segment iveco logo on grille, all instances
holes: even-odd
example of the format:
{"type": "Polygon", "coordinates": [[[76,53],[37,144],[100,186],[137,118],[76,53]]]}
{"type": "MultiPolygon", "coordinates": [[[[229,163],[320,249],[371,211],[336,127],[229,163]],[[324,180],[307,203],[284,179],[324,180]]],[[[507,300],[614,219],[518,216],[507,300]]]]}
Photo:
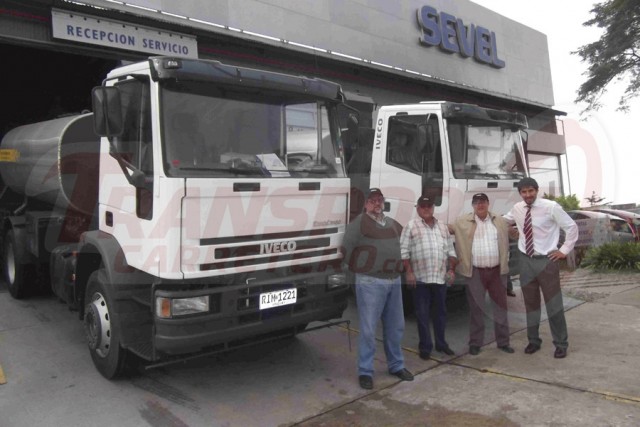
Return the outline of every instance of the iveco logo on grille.
{"type": "Polygon", "coordinates": [[[286,252],[292,252],[296,250],[297,245],[295,241],[284,241],[282,242],[264,243],[260,245],[260,254],[272,254],[286,252]]]}

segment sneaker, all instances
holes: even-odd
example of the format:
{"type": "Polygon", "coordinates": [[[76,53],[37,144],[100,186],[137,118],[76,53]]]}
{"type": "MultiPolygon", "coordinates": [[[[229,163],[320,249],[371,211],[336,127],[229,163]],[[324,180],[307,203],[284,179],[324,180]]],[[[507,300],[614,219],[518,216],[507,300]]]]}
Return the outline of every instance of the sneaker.
{"type": "Polygon", "coordinates": [[[474,356],[478,355],[480,352],[480,348],[479,346],[471,345],[469,348],[469,354],[473,355],[474,356]]]}
{"type": "Polygon", "coordinates": [[[391,372],[391,375],[393,375],[399,378],[400,380],[405,381],[413,381],[414,377],[412,373],[410,373],[407,369],[403,368],[395,372],[391,372]]]}

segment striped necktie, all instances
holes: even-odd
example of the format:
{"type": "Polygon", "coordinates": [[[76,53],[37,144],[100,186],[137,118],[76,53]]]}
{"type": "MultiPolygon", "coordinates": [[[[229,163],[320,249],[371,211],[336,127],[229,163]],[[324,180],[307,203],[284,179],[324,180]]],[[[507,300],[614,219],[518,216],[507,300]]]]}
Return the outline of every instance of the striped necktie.
{"type": "Polygon", "coordinates": [[[531,210],[532,206],[530,205],[526,205],[527,211],[525,216],[524,227],[526,253],[526,255],[530,257],[534,256],[534,246],[533,235],[531,214],[531,210]]]}

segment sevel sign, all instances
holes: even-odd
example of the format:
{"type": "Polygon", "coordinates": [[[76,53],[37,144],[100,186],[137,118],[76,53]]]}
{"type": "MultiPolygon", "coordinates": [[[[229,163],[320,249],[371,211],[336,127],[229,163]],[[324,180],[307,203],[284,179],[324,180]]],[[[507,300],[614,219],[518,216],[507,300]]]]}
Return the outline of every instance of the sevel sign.
{"type": "Polygon", "coordinates": [[[466,26],[462,20],[445,12],[441,12],[430,6],[424,6],[417,10],[417,17],[422,33],[420,44],[427,46],[438,46],[447,53],[457,53],[465,58],[472,57],[478,61],[496,68],[505,68],[505,62],[498,57],[497,46],[495,32],[474,24],[466,26]]]}

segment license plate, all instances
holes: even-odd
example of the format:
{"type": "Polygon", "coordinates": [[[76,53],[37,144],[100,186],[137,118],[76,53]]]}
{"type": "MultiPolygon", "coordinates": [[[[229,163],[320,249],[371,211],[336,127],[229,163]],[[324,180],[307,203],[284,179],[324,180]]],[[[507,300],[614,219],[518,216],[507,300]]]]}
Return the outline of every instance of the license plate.
{"type": "Polygon", "coordinates": [[[259,307],[261,310],[295,303],[297,299],[297,288],[288,289],[264,293],[261,293],[259,297],[260,297],[259,307]]]}

